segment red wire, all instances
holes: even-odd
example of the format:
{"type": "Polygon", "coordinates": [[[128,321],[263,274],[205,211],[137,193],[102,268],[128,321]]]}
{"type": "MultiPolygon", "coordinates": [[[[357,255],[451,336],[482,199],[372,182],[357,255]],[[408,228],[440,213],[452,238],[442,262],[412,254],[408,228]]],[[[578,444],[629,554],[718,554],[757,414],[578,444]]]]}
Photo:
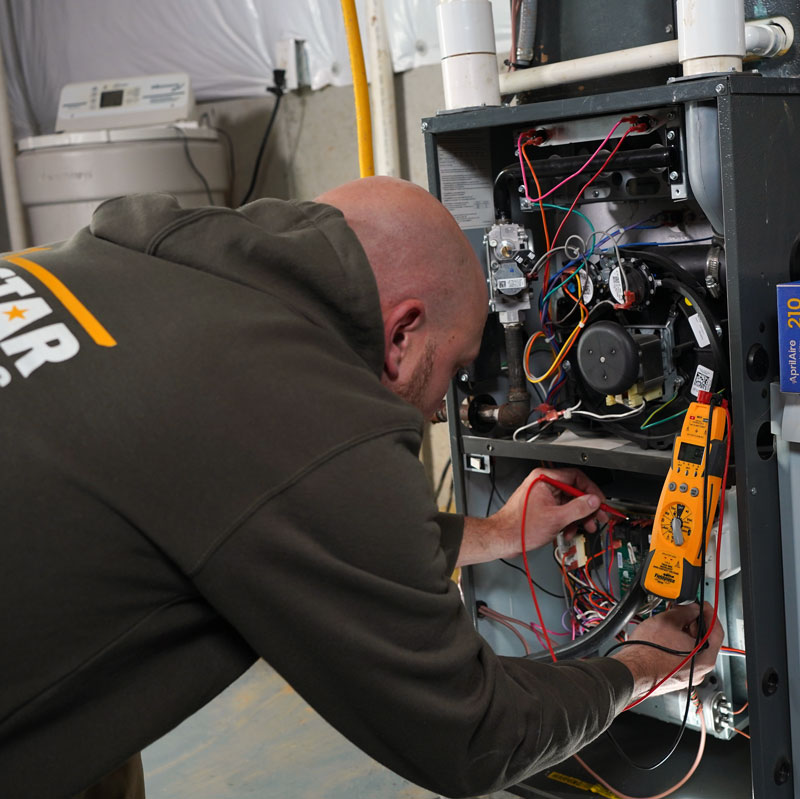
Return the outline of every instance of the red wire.
{"type": "Polygon", "coordinates": [[[546,628],[539,605],[528,562],[526,544],[525,523],[528,503],[531,491],[536,484],[541,480],[541,476],[537,476],[530,484],[527,489],[523,506],[521,525],[521,544],[523,561],[525,570],[536,611],[542,631],[544,637],[553,662],[557,661],[553,646],[546,628]]]}
{"type": "MultiPolygon", "coordinates": [[[[727,405],[723,405],[726,416],[727,434],[726,459],[723,475],[716,549],[716,567],[713,618],[716,623],[719,601],[719,578],[721,549],[722,529],[725,501],[725,487],[727,483],[728,465],[729,467],[732,430],[731,417],[727,405]]],[[[646,699],[658,688],[681,669],[691,659],[697,654],[709,638],[714,626],[712,624],[695,648],[667,675],[659,681],[644,695],[624,708],[626,711],[636,706],[646,699]]],[[[711,422],[711,413],[709,413],[709,425],[711,422]]]]}

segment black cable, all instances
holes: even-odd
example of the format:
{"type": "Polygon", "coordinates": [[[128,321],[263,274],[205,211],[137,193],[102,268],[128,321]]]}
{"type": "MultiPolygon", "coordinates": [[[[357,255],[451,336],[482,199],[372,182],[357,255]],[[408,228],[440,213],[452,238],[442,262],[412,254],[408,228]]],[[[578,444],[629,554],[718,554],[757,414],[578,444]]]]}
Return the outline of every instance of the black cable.
{"type": "Polygon", "coordinates": [[[191,155],[189,148],[189,137],[183,129],[174,124],[173,129],[177,131],[182,137],[184,153],[188,163],[193,171],[198,176],[202,183],[206,193],[209,205],[214,205],[214,201],[212,195],[208,182],[195,163],[191,155]]]}
{"type": "Polygon", "coordinates": [[[275,85],[267,90],[276,96],[276,100],[267,126],[261,140],[254,166],[249,186],[240,204],[243,205],[249,200],[254,190],[260,169],[261,163],[270,134],[273,128],[285,87],[285,70],[273,70],[273,77],[275,85]]]}
{"type": "MultiPolygon", "coordinates": [[[[531,577],[531,579],[537,589],[541,590],[544,593],[558,599],[565,599],[565,594],[558,594],[551,591],[541,585],[531,577]]],[[[523,569],[507,560],[500,558],[498,560],[502,563],[522,573],[527,578],[527,574],[523,569]]]]}
{"type": "MultiPolygon", "coordinates": [[[[616,637],[630,622],[639,610],[645,597],[644,592],[639,583],[639,572],[629,591],[613,608],[607,615],[601,624],[569,643],[562,645],[554,650],[558,660],[586,658],[597,655],[605,642],[616,637]]],[[[528,659],[541,662],[553,662],[547,649],[526,656],[528,659]]]]}
{"type": "Polygon", "coordinates": [[[675,650],[653,642],[641,640],[625,640],[627,641],[618,642],[607,650],[604,656],[608,656],[616,650],[625,646],[637,645],[646,646],[659,650],[672,655],[685,657],[692,653],[690,651],[683,651],[675,650]]]}
{"type": "Polygon", "coordinates": [[[449,469],[450,469],[452,462],[452,458],[448,458],[446,463],[442,470],[434,495],[435,499],[438,503],[440,493],[441,493],[449,469]]]}

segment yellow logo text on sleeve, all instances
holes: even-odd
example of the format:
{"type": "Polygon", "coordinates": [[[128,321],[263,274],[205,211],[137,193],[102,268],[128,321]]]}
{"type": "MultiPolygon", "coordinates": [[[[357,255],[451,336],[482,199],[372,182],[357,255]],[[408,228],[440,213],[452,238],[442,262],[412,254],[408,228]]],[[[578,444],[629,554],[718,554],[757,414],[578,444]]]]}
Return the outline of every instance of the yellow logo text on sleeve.
{"type": "MultiPolygon", "coordinates": [[[[64,362],[75,356],[80,350],[79,340],[64,322],[53,322],[38,324],[53,314],[53,307],[44,299],[36,295],[36,291],[30,283],[10,268],[0,266],[0,350],[12,360],[12,367],[22,378],[27,378],[44,364],[64,362]]],[[[45,286],[84,329],[98,346],[115,347],[117,342],[62,281],[43,267],[19,254],[4,256],[4,260],[24,270],[45,286]]],[[[0,365],[0,387],[8,386],[12,379],[12,371],[0,365]]]]}

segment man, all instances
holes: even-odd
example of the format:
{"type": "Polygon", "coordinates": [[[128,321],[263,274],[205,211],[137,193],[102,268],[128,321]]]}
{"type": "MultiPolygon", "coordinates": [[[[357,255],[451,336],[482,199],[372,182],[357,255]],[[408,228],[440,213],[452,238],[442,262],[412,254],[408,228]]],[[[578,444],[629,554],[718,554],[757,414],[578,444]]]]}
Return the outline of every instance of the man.
{"type": "MultiPolygon", "coordinates": [[[[238,211],[220,208],[182,210],[166,195],[112,199],[97,210],[90,226],[62,245],[5,257],[0,274],[0,361],[5,437],[2,603],[5,611],[0,673],[0,796],[69,797],[91,785],[209,701],[261,655],[330,722],[367,752],[404,776],[448,796],[471,795],[511,783],[564,758],[600,733],[631,699],[641,695],[676,664],[676,658],[646,647],[629,647],[614,658],[548,665],[495,656],[475,631],[449,577],[455,565],[517,554],[523,485],[500,512],[485,520],[438,514],[418,458],[423,417],[435,408],[455,371],[476,356],[487,307],[479,264],[454,220],[431,195],[403,181],[377,178],[350,183],[319,198],[320,204],[259,200],[238,211]]],[[[557,473],[591,494],[568,502],[537,485],[527,539],[538,547],[578,521],[594,530],[600,491],[580,473],[557,473]]],[[[642,624],[637,634],[682,651],[694,640],[684,629],[697,613],[686,608],[642,624]]],[[[697,680],[712,666],[722,634],[715,630],[712,646],[698,657],[697,680]]]]}

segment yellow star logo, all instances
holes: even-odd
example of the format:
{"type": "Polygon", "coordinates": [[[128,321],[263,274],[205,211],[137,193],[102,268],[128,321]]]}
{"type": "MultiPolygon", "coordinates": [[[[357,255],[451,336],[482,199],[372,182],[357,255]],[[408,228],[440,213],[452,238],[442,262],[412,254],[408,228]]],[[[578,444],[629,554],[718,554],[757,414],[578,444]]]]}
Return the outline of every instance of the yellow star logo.
{"type": "Polygon", "coordinates": [[[14,305],[10,311],[4,311],[10,321],[14,319],[25,319],[25,315],[29,309],[21,309],[14,305]]]}

